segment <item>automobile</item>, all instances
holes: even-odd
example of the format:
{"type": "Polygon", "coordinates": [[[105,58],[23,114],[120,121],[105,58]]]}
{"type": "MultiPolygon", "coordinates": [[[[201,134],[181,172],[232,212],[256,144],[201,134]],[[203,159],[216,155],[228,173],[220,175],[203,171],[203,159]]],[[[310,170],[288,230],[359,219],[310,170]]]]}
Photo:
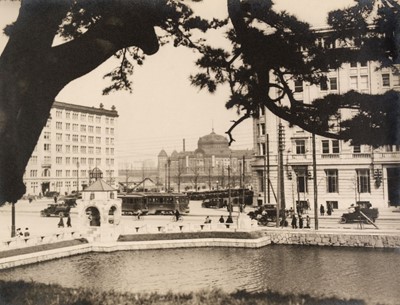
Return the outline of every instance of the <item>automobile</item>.
{"type": "Polygon", "coordinates": [[[74,193],[74,194],[67,195],[59,197],[58,201],[59,201],[63,202],[71,207],[75,207],[77,205],[76,200],[81,199],[82,197],[80,193],[78,194],[74,193]]]}
{"type": "MultiPolygon", "coordinates": [[[[265,226],[274,226],[276,225],[277,215],[276,205],[272,204],[266,204],[264,205],[259,207],[255,210],[246,214],[252,219],[258,220],[257,221],[258,225],[265,226]]],[[[286,220],[287,216],[285,211],[281,209],[279,212],[279,215],[280,225],[288,226],[288,222],[286,220]]]]}
{"type": "Polygon", "coordinates": [[[379,212],[377,208],[372,208],[372,204],[370,202],[366,201],[360,201],[355,204],[353,204],[348,208],[348,212],[347,213],[343,213],[340,220],[340,223],[350,223],[359,222],[368,223],[369,221],[368,219],[372,220],[373,223],[379,216],[379,212]]]}
{"type": "Polygon", "coordinates": [[[202,207],[205,208],[221,208],[226,207],[227,203],[223,201],[223,198],[213,198],[209,199],[204,199],[202,203],[202,207]]]}
{"type": "Polygon", "coordinates": [[[52,204],[48,204],[47,208],[44,209],[40,211],[40,215],[44,217],[57,216],[61,216],[65,217],[69,215],[71,207],[67,204],[63,203],[56,203],[52,204]]]}

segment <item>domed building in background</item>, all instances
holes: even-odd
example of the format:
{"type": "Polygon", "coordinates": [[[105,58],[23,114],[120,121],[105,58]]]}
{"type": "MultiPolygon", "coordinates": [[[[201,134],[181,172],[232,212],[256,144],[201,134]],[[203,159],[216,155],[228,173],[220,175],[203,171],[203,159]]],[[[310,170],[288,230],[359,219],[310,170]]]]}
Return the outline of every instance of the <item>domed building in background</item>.
{"type": "Polygon", "coordinates": [[[163,188],[176,191],[227,188],[230,183],[231,187],[247,186],[251,180],[251,160],[253,156],[253,150],[233,150],[229,148],[229,142],[226,137],[217,134],[213,131],[209,134],[199,138],[196,151],[185,151],[185,141],[181,152],[173,151],[169,156],[163,148],[158,155],[158,172],[159,182],[163,184],[163,188]]]}

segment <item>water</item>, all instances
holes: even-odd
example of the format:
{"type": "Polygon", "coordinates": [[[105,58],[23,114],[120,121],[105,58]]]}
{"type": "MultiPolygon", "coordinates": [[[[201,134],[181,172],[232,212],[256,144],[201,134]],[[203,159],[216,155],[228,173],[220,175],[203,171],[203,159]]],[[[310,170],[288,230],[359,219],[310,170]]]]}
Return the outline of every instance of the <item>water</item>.
{"type": "Polygon", "coordinates": [[[400,270],[400,251],[354,248],[336,248],[281,246],[276,245],[257,249],[216,248],[179,249],[136,251],[123,251],[111,253],[91,253],[3,271],[0,272],[0,279],[9,280],[32,280],[45,283],[56,283],[66,287],[84,287],[105,290],[112,290],[124,292],[156,292],[164,293],[168,291],[185,292],[207,288],[220,288],[229,293],[242,288],[251,291],[264,291],[268,289],[284,293],[302,293],[319,296],[361,299],[371,303],[399,304],[400,292],[398,285],[400,270]]]}

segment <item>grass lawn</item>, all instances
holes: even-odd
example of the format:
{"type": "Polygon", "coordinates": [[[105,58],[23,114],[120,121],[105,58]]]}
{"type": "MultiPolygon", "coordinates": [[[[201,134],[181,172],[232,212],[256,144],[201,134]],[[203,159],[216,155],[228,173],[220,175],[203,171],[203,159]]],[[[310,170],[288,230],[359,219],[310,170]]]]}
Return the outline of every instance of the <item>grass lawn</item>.
{"type": "MultiPolygon", "coordinates": [[[[34,253],[44,251],[61,248],[73,246],[88,243],[87,239],[81,239],[77,239],[71,240],[52,243],[40,245],[21,248],[16,249],[12,249],[4,251],[0,251],[0,258],[4,258],[9,257],[26,254],[34,253]]],[[[0,303],[0,305],[2,305],[2,303],[0,303]]]]}
{"type": "Polygon", "coordinates": [[[84,289],[65,288],[58,285],[50,285],[32,282],[8,282],[0,281],[0,305],[24,305],[28,304],[35,305],[109,305],[129,304],[132,305],[136,304],[145,305],[221,305],[289,305],[365,305],[366,303],[360,300],[344,300],[336,298],[317,298],[306,295],[280,294],[272,292],[252,293],[244,291],[240,291],[233,293],[226,293],[220,290],[205,290],[189,293],[174,293],[172,292],[164,294],[152,293],[141,294],[129,293],[120,293],[112,291],[107,292],[84,289]]]}
{"type": "Polygon", "coordinates": [[[134,241],[144,241],[167,240],[191,239],[208,238],[215,238],[238,239],[256,239],[264,236],[265,235],[262,231],[246,232],[235,232],[213,231],[205,231],[201,232],[189,232],[167,233],[141,234],[137,234],[121,235],[118,239],[119,242],[134,241]]]}

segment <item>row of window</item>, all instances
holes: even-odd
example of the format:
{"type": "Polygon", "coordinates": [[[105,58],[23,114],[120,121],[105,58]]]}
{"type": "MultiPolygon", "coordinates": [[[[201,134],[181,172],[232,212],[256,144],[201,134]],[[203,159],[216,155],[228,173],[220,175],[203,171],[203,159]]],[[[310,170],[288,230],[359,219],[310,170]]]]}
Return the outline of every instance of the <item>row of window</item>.
{"type": "MultiPolygon", "coordinates": [[[[369,88],[369,75],[350,75],[350,89],[363,92],[368,92],[369,88]]],[[[387,73],[382,73],[382,87],[400,86],[400,75],[398,75],[387,73]]],[[[328,90],[333,91],[338,91],[338,81],[337,77],[329,77],[320,83],[320,91],[326,91],[328,90]]],[[[300,80],[294,80],[294,92],[298,93],[303,92],[303,82],[300,80]]]]}
{"type": "MultiPolygon", "coordinates": [[[[88,146],[83,146],[73,145],[72,148],[72,153],[79,153],[84,154],[89,153],[87,154],[92,154],[97,153],[95,154],[99,154],[103,153],[101,147],[88,146]]],[[[63,145],[61,144],[56,144],[56,152],[59,153],[63,153],[63,152],[67,153],[71,153],[71,145],[65,145],[65,151],[63,151],[63,145]]],[[[105,147],[105,151],[106,155],[114,155],[114,148],[105,147]]],[[[51,144],[49,143],[44,143],[43,146],[44,151],[51,151],[51,144]]]]}
{"type": "MultiPolygon", "coordinates": [[[[94,144],[94,140],[96,139],[96,144],[101,144],[101,137],[88,136],[84,135],[72,134],[72,142],[78,142],[85,143],[86,143],[87,140],[89,144],[94,144]]],[[[114,138],[105,137],[105,144],[108,145],[114,145],[114,138]]],[[[71,134],[64,134],[64,141],[66,142],[70,142],[71,140],[71,134]]],[[[56,140],[59,141],[63,141],[63,134],[61,133],[56,133],[56,140]]],[[[50,140],[50,132],[44,132],[44,139],[49,140],[50,140]]]]}
{"type": "MultiPolygon", "coordinates": [[[[82,158],[74,157],[56,157],[56,164],[63,164],[64,158],[65,160],[65,165],[74,165],[78,163],[79,161],[80,165],[84,165],[88,164],[90,166],[94,166],[96,163],[96,166],[101,165],[101,158],[90,158],[80,157],[82,158]]],[[[30,164],[35,166],[38,162],[38,157],[36,156],[32,156],[30,160],[30,164]]],[[[113,166],[114,164],[114,159],[112,158],[106,158],[105,161],[107,166],[113,166]]],[[[44,164],[51,164],[51,157],[49,156],[45,156],[44,159],[44,164]]]]}
{"type": "MultiPolygon", "coordinates": [[[[101,128],[100,126],[86,125],[80,124],[82,125],[76,124],[72,124],[72,127],[70,123],[65,123],[65,130],[79,131],[82,132],[94,133],[95,130],[97,134],[101,134],[101,128]]],[[[114,133],[114,128],[105,127],[105,133],[113,135],[114,133]]],[[[62,130],[63,128],[63,122],[56,121],[56,129],[58,130],[62,130]]]]}
{"type": "MultiPolygon", "coordinates": [[[[79,170],[81,171],[75,170],[55,170],[55,177],[78,177],[78,171],[79,173],[79,177],[89,177],[91,170],[79,170]]],[[[41,173],[41,177],[51,177],[51,170],[49,169],[43,169],[41,173]]],[[[30,170],[30,178],[33,178],[38,177],[38,170],[30,170]]],[[[109,176],[114,177],[114,170],[108,170],[107,169],[106,174],[109,178],[109,176]]]]}
{"type": "MultiPolygon", "coordinates": [[[[353,182],[357,184],[357,193],[371,193],[370,169],[356,169],[356,181],[353,182]]],[[[339,193],[339,173],[337,169],[326,169],[325,172],[326,189],[326,193],[339,193]]],[[[308,193],[310,174],[307,170],[295,170],[295,176],[297,192],[300,193],[308,193]]],[[[260,184],[260,190],[264,192],[263,176],[263,172],[261,171],[259,172],[260,184]]]]}
{"type": "MultiPolygon", "coordinates": [[[[322,148],[322,154],[340,154],[340,145],[339,140],[321,140],[322,148]]],[[[306,147],[307,143],[305,139],[295,139],[294,142],[294,150],[295,148],[294,154],[300,155],[304,155],[307,151],[306,147]]],[[[400,151],[400,145],[387,145],[383,147],[386,152],[395,152],[400,151]]],[[[266,143],[259,143],[259,155],[266,155],[266,143]]],[[[361,145],[352,145],[353,153],[357,154],[358,153],[362,153],[361,145]]]]}
{"type": "MultiPolygon", "coordinates": [[[[80,113],[80,114],[76,112],[72,112],[72,116],[70,111],[66,111],[65,114],[65,118],[68,119],[78,120],[80,115],[80,119],[80,120],[84,122],[88,121],[89,122],[103,123],[102,122],[101,116],[88,115],[84,113],[80,113]]],[[[114,118],[105,117],[105,123],[107,124],[114,125],[114,118]]],[[[56,110],[56,117],[58,118],[62,118],[63,111],[61,110],[56,110]]]]}
{"type": "MultiPolygon", "coordinates": [[[[356,173],[357,193],[371,193],[370,183],[370,169],[356,169],[356,173]]],[[[339,193],[339,177],[337,169],[325,169],[326,181],[326,193],[339,193]]],[[[308,175],[300,172],[296,173],[297,191],[300,193],[308,193],[308,175]]]]}

